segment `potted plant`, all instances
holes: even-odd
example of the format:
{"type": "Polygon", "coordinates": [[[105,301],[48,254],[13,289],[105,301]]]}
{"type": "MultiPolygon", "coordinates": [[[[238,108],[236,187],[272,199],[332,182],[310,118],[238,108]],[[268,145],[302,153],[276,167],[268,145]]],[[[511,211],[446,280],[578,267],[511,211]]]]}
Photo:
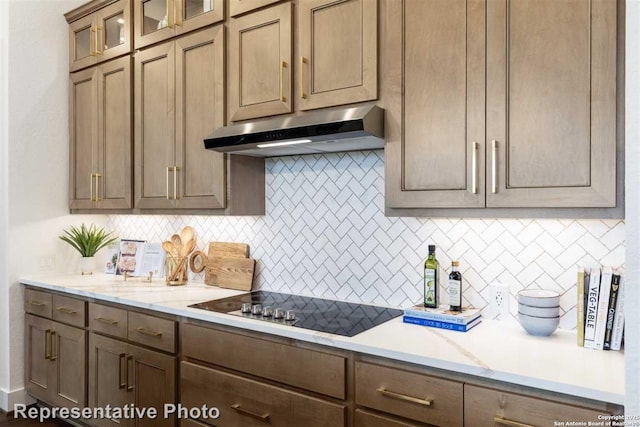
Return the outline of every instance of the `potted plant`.
{"type": "Polygon", "coordinates": [[[69,244],[80,253],[82,257],[80,265],[82,274],[92,274],[95,267],[95,255],[100,249],[113,243],[119,239],[110,232],[106,232],[103,227],[98,228],[95,224],[88,227],[83,224],[79,227],[71,226],[68,230],[64,230],[64,234],[58,237],[69,244]]]}

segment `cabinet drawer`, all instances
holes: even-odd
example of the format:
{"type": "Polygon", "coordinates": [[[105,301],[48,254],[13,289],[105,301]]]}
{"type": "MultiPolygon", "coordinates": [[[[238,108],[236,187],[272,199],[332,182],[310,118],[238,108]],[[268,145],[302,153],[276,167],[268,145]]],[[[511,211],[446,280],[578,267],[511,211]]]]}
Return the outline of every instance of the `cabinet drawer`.
{"type": "Polygon", "coordinates": [[[37,291],[29,289],[25,289],[24,299],[25,311],[29,313],[49,318],[52,316],[52,295],[46,292],[37,291]]]}
{"type": "Polygon", "coordinates": [[[512,393],[470,385],[465,385],[464,390],[465,408],[464,412],[465,420],[465,425],[477,427],[505,425],[512,421],[512,425],[553,426],[555,421],[577,420],[586,422],[591,421],[600,421],[597,416],[610,415],[599,411],[512,393]]]}
{"type": "Polygon", "coordinates": [[[190,419],[184,419],[184,418],[180,420],[180,427],[210,427],[209,425],[190,419]]]}
{"type": "Polygon", "coordinates": [[[128,339],[132,341],[172,353],[176,352],[176,323],[173,321],[133,312],[128,312],[128,339]]]}
{"type": "Polygon", "coordinates": [[[86,325],[86,305],[85,301],[80,300],[73,298],[58,295],[54,295],[52,301],[52,316],[54,320],[74,326],[84,328],[86,325]]]}
{"type": "Polygon", "coordinates": [[[89,308],[89,323],[90,327],[93,331],[121,338],[126,339],[127,335],[127,311],[120,309],[99,304],[90,303],[89,308]]]}
{"type": "Polygon", "coordinates": [[[441,426],[463,426],[463,384],[412,372],[361,362],[356,362],[356,403],[368,407],[418,421],[441,426]]]}
{"type": "Polygon", "coordinates": [[[345,374],[346,358],[344,357],[235,334],[187,324],[182,327],[182,352],[185,357],[196,359],[279,382],[341,399],[345,399],[345,374]],[[314,372],[321,372],[323,375],[310,375],[314,372]]]}
{"type": "Polygon", "coordinates": [[[401,422],[387,417],[371,413],[364,411],[361,409],[357,409],[355,412],[355,427],[420,427],[422,424],[413,424],[405,422],[401,422]]]}
{"type": "Polygon", "coordinates": [[[341,427],[346,426],[346,407],[328,402],[231,374],[199,366],[186,362],[181,362],[181,404],[186,407],[198,407],[214,404],[220,411],[220,418],[216,420],[202,420],[219,427],[240,427],[261,426],[267,423],[272,426],[341,427]]]}

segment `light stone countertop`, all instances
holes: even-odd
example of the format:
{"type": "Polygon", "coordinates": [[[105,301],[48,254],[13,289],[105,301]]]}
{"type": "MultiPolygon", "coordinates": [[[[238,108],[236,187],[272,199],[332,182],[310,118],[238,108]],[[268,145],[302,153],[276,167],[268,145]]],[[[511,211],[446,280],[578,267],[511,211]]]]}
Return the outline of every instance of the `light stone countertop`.
{"type": "Polygon", "coordinates": [[[180,287],[167,287],[162,279],[152,283],[142,282],[136,278],[124,282],[121,276],[95,274],[90,276],[73,275],[65,276],[40,275],[22,278],[19,282],[32,286],[166,313],[271,334],[333,347],[501,381],[623,405],[624,401],[624,356],[623,352],[589,350],[577,346],[575,332],[558,330],[550,337],[536,337],[528,335],[518,324],[484,319],[480,325],[465,333],[405,324],[399,317],[352,337],[346,337],[191,308],[187,305],[244,293],[192,282],[180,287]]]}

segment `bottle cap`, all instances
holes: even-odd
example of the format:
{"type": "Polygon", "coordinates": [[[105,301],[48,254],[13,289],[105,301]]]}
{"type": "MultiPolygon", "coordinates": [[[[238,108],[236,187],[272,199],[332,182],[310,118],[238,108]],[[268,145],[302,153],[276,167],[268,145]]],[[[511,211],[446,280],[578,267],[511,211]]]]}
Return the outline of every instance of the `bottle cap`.
{"type": "Polygon", "coordinates": [[[455,260],[457,261],[452,261],[452,266],[457,267],[459,266],[459,261],[455,260]]]}
{"type": "Polygon", "coordinates": [[[434,253],[436,249],[436,246],[434,245],[430,245],[429,244],[428,249],[430,253],[434,253]]]}

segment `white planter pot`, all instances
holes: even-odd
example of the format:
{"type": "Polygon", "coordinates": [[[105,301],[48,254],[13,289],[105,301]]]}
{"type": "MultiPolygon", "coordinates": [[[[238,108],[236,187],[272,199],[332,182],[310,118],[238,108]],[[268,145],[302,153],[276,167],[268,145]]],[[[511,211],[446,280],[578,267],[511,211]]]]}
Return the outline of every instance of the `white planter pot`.
{"type": "Polygon", "coordinates": [[[80,267],[82,276],[83,275],[89,275],[93,273],[96,267],[96,258],[94,257],[82,257],[80,261],[80,267]]]}

